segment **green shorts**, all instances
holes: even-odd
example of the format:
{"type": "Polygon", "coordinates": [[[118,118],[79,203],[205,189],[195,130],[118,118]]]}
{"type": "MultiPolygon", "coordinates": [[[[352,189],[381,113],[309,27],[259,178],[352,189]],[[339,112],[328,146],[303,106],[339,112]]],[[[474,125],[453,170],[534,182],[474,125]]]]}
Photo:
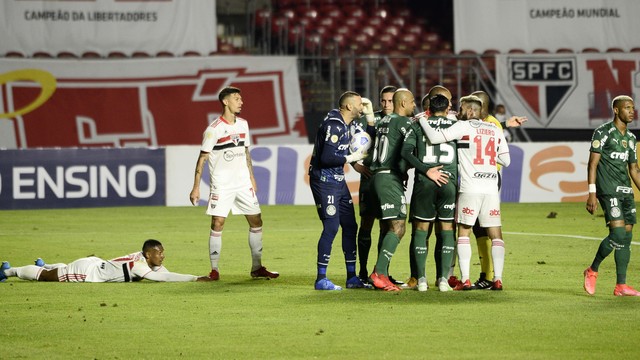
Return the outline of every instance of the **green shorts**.
{"type": "Polygon", "coordinates": [[[433,181],[427,180],[416,182],[414,184],[410,206],[410,218],[422,221],[434,222],[436,220],[450,222],[454,220],[456,204],[457,187],[455,183],[451,181],[443,186],[437,186],[433,181]]]}
{"type": "Polygon", "coordinates": [[[378,204],[372,184],[372,177],[367,178],[363,176],[361,176],[359,188],[359,213],[360,217],[375,217],[378,213],[378,204]]]}
{"type": "Polygon", "coordinates": [[[635,201],[633,196],[626,196],[622,197],[618,196],[600,195],[597,198],[604,212],[605,219],[607,226],[611,221],[624,220],[625,224],[636,224],[636,210],[635,201]]]}
{"type": "Polygon", "coordinates": [[[403,220],[407,218],[406,200],[404,192],[404,187],[401,178],[398,176],[389,172],[378,172],[373,177],[373,187],[378,204],[379,211],[376,217],[385,220],[392,220],[396,219],[403,220]]]}

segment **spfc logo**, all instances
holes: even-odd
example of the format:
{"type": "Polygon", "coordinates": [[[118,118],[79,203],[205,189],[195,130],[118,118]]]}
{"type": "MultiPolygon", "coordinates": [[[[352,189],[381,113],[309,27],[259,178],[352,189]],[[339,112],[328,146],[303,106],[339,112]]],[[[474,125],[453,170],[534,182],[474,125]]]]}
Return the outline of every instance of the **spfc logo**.
{"type": "Polygon", "coordinates": [[[548,126],[562,106],[577,86],[576,69],[576,60],[572,57],[554,57],[550,58],[540,57],[522,57],[509,57],[507,60],[509,72],[509,85],[522,103],[536,121],[544,127],[548,126]]]}
{"type": "Polygon", "coordinates": [[[240,139],[240,135],[238,134],[232,134],[230,137],[233,143],[237,146],[239,143],[240,139]]]}

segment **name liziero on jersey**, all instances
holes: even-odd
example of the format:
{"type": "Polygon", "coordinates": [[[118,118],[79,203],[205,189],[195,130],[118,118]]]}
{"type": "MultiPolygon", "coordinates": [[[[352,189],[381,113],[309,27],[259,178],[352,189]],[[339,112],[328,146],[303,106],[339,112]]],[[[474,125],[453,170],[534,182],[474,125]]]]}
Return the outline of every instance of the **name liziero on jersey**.
{"type": "Polygon", "coordinates": [[[577,69],[575,57],[549,58],[540,57],[530,58],[518,56],[507,58],[509,73],[509,84],[512,91],[529,112],[532,118],[543,126],[548,127],[563,105],[577,86],[577,69]]]}

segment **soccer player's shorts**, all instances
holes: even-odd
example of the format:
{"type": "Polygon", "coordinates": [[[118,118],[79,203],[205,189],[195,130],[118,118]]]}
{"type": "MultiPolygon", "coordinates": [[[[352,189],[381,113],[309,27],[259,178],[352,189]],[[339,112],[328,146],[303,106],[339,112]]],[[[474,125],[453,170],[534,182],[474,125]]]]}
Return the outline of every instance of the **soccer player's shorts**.
{"type": "Polygon", "coordinates": [[[383,220],[393,220],[395,219],[402,220],[406,219],[407,215],[406,200],[404,192],[404,187],[400,177],[387,171],[377,172],[373,177],[373,188],[377,199],[379,212],[378,211],[377,217],[383,220]]]}
{"type": "Polygon", "coordinates": [[[477,219],[480,225],[485,228],[492,227],[497,227],[501,226],[500,202],[500,198],[499,194],[460,193],[458,198],[457,211],[457,222],[470,226],[474,225],[477,219]]]}
{"type": "Polygon", "coordinates": [[[622,196],[598,195],[598,200],[603,210],[605,219],[607,226],[611,221],[624,220],[625,224],[636,224],[636,207],[634,197],[625,196],[621,197],[622,196]]]}
{"type": "Polygon", "coordinates": [[[235,215],[256,215],[261,213],[261,211],[258,199],[252,186],[249,183],[247,186],[230,190],[218,189],[214,192],[210,193],[206,214],[212,216],[223,217],[227,217],[230,210],[235,215]]]}
{"type": "Polygon", "coordinates": [[[317,179],[310,179],[310,185],[312,192],[318,215],[321,220],[330,219],[336,217],[347,217],[355,219],[355,213],[353,205],[353,201],[349,189],[344,181],[338,183],[321,181],[317,179]]]}
{"type": "Polygon", "coordinates": [[[105,261],[97,257],[91,257],[81,258],[70,263],[66,266],[57,267],[58,275],[59,282],[104,282],[105,280],[101,270],[101,266],[105,261]]]}
{"type": "Polygon", "coordinates": [[[359,215],[362,217],[375,217],[378,213],[378,205],[376,197],[373,188],[372,183],[372,179],[361,176],[360,180],[359,191],[359,215]]]}
{"type": "Polygon", "coordinates": [[[440,187],[431,180],[422,180],[414,183],[410,207],[410,218],[416,220],[433,222],[437,219],[441,221],[453,221],[455,214],[457,188],[455,182],[450,182],[440,187]]]}

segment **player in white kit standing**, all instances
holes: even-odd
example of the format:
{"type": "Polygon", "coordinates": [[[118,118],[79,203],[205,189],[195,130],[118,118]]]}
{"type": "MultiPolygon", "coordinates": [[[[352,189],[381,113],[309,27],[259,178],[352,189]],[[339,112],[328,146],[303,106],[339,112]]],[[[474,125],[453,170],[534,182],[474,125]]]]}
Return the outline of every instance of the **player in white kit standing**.
{"type": "Polygon", "coordinates": [[[211,216],[211,228],[209,242],[210,263],[212,269],[209,276],[213,280],[219,280],[218,264],[222,246],[222,234],[226,218],[230,212],[245,215],[249,225],[248,240],[252,258],[251,278],[278,278],[279,273],[268,271],[262,264],[262,223],[260,207],[256,193],[256,183],[253,173],[252,162],[249,150],[250,140],[248,121],[239,117],[243,103],[240,89],[228,86],[220,91],[219,100],[223,107],[223,113],[208,126],[204,133],[200,154],[196,165],[194,182],[190,197],[191,204],[196,205],[200,197],[200,184],[205,162],[209,161],[210,181],[210,194],[207,206],[206,214],[211,216]]]}
{"type": "MultiPolygon", "coordinates": [[[[510,163],[509,149],[502,130],[498,128],[493,124],[474,119],[459,122],[448,128],[437,131],[430,126],[427,121],[423,118],[420,123],[430,141],[435,144],[454,140],[458,140],[458,157],[460,180],[460,186],[457,209],[458,235],[457,247],[459,264],[461,273],[461,284],[455,288],[459,290],[471,290],[471,284],[469,274],[471,255],[470,235],[474,224],[478,219],[481,227],[485,228],[492,242],[491,251],[493,258],[494,274],[492,290],[502,290],[502,276],[505,252],[501,229],[500,200],[498,181],[497,164],[507,167],[510,163]]],[[[470,103],[470,112],[477,111],[482,107],[482,101],[474,95],[463,98],[470,103]]]]}

